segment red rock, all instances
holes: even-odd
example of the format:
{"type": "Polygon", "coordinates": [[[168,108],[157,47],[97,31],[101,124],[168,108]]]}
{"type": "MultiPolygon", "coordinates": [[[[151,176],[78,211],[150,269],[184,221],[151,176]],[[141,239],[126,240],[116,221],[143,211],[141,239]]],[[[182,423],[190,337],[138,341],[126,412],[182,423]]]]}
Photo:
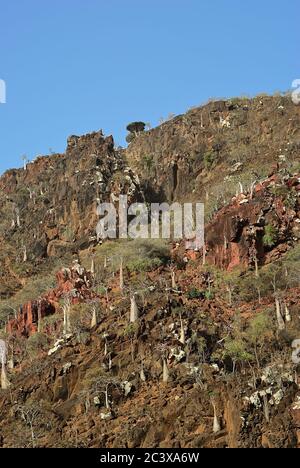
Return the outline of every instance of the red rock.
{"type": "Polygon", "coordinates": [[[38,327],[39,313],[41,318],[43,318],[58,312],[60,308],[59,300],[72,291],[71,300],[72,305],[83,301],[90,300],[97,297],[91,290],[92,274],[84,269],[78,269],[76,265],[69,269],[63,269],[58,272],[56,276],[57,282],[57,287],[43,296],[40,301],[31,301],[21,306],[16,318],[9,320],[7,327],[7,332],[15,335],[28,337],[37,332],[38,327]]]}

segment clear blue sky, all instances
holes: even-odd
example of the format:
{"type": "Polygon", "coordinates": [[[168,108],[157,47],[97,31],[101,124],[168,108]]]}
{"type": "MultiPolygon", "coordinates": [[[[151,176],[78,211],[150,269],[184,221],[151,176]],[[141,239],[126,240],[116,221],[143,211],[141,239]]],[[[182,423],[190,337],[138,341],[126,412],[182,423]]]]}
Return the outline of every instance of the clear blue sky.
{"type": "Polygon", "coordinates": [[[106,134],[113,134],[117,143],[124,144],[126,123],[136,119],[157,124],[160,117],[165,117],[170,113],[181,113],[211,97],[231,96],[289,89],[293,80],[300,77],[299,30],[300,7],[299,0],[253,0],[249,3],[237,0],[0,0],[0,78],[7,83],[7,103],[0,106],[0,173],[8,168],[22,165],[21,156],[25,153],[31,160],[36,154],[49,154],[49,148],[59,152],[65,149],[67,135],[82,134],[102,128],[106,134]]]}

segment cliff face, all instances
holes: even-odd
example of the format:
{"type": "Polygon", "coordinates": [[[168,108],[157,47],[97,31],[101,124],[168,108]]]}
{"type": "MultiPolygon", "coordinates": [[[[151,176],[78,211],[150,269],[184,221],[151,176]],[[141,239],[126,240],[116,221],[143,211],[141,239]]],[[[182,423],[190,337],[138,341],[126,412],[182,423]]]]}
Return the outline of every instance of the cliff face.
{"type": "Polygon", "coordinates": [[[206,228],[206,258],[208,262],[223,269],[231,270],[236,267],[253,268],[266,264],[279,258],[300,240],[300,208],[299,204],[300,184],[300,175],[290,176],[282,174],[276,174],[253,187],[253,193],[241,194],[233,199],[231,204],[220,210],[206,228]],[[274,230],[274,237],[268,246],[268,239],[265,240],[266,226],[272,226],[274,230]],[[283,197],[277,195],[281,191],[285,193],[283,197]]]}

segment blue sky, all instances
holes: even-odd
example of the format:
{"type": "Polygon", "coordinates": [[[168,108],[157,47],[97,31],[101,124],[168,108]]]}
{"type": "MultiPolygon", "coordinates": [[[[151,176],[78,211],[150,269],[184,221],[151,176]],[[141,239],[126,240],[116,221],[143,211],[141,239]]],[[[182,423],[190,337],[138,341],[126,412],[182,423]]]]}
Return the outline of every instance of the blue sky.
{"type": "Polygon", "coordinates": [[[106,134],[113,134],[118,145],[124,143],[126,124],[133,120],[143,120],[155,126],[160,118],[172,113],[180,113],[213,97],[232,96],[289,89],[293,80],[300,77],[299,30],[300,5],[298,0],[253,0],[249,3],[236,0],[0,0],[0,79],[5,80],[7,87],[7,104],[0,104],[0,173],[8,168],[22,166],[21,155],[26,154],[31,160],[38,154],[49,154],[49,148],[58,152],[65,150],[67,135],[85,133],[102,128],[106,134]]]}

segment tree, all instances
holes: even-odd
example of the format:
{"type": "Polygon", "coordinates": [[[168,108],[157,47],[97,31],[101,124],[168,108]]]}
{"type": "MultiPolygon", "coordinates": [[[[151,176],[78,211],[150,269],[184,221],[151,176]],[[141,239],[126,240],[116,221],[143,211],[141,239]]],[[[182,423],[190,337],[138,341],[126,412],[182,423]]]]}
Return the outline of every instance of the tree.
{"type": "Polygon", "coordinates": [[[135,295],[134,293],[131,297],[131,301],[130,316],[130,321],[131,323],[135,323],[138,319],[139,313],[138,307],[136,301],[135,295]]]}
{"type": "Polygon", "coordinates": [[[125,290],[124,289],[124,280],[123,263],[123,258],[121,258],[120,263],[119,281],[119,286],[121,291],[125,290]]]}
{"type": "Polygon", "coordinates": [[[219,422],[217,414],[217,410],[216,405],[213,399],[211,399],[211,401],[213,408],[214,412],[213,427],[213,433],[215,434],[221,431],[221,427],[219,422]]]}
{"type": "Polygon", "coordinates": [[[64,336],[70,335],[71,333],[70,313],[71,304],[70,297],[67,295],[66,294],[63,300],[63,306],[62,304],[63,310],[64,321],[63,324],[63,332],[64,336]]]}
{"type": "Polygon", "coordinates": [[[280,299],[277,294],[275,297],[275,301],[276,315],[278,327],[278,331],[282,331],[285,330],[285,323],[282,314],[282,304],[280,299]]]}
{"type": "Polygon", "coordinates": [[[162,375],[163,381],[164,383],[168,383],[169,379],[169,371],[166,359],[167,358],[163,358],[163,377],[162,375]]]}
{"type": "Polygon", "coordinates": [[[146,126],[145,122],[137,121],[131,123],[126,127],[127,131],[136,135],[139,133],[144,131],[146,126]]]}
{"type": "Polygon", "coordinates": [[[35,427],[39,424],[41,416],[41,413],[39,407],[35,404],[29,404],[31,405],[21,406],[18,407],[18,411],[23,421],[30,429],[32,448],[36,448],[36,432],[35,427]]]}
{"type": "Polygon", "coordinates": [[[180,316],[180,336],[179,340],[183,346],[184,344],[185,346],[186,341],[185,336],[185,331],[182,318],[181,313],[180,316]]]}
{"type": "Polygon", "coordinates": [[[118,379],[114,377],[99,376],[94,382],[92,388],[93,392],[100,393],[104,394],[105,398],[105,406],[107,410],[111,410],[111,405],[109,392],[112,387],[120,387],[120,383],[118,379]]]}
{"type": "Polygon", "coordinates": [[[240,338],[234,339],[230,338],[225,341],[223,357],[225,358],[228,357],[232,360],[233,366],[233,373],[235,373],[236,365],[238,363],[250,362],[253,360],[253,356],[246,350],[246,343],[240,338]]]}
{"type": "Polygon", "coordinates": [[[253,348],[256,360],[258,367],[260,367],[260,358],[258,348],[262,349],[265,344],[267,339],[270,335],[270,330],[272,330],[271,321],[269,316],[265,313],[261,313],[252,319],[248,328],[245,335],[246,339],[253,348]]]}
{"type": "Polygon", "coordinates": [[[7,352],[7,348],[6,344],[4,340],[0,340],[0,351],[1,371],[1,386],[2,390],[8,390],[10,386],[10,382],[8,380],[6,372],[6,362],[7,352]]]}
{"type": "Polygon", "coordinates": [[[128,125],[127,127],[127,131],[129,132],[126,138],[127,143],[131,143],[137,135],[145,131],[146,124],[143,122],[142,122],[136,121],[138,122],[133,122],[128,125]]]}
{"type": "Polygon", "coordinates": [[[23,155],[22,157],[23,163],[23,167],[25,172],[27,169],[27,165],[29,161],[26,155],[23,155]]]}

